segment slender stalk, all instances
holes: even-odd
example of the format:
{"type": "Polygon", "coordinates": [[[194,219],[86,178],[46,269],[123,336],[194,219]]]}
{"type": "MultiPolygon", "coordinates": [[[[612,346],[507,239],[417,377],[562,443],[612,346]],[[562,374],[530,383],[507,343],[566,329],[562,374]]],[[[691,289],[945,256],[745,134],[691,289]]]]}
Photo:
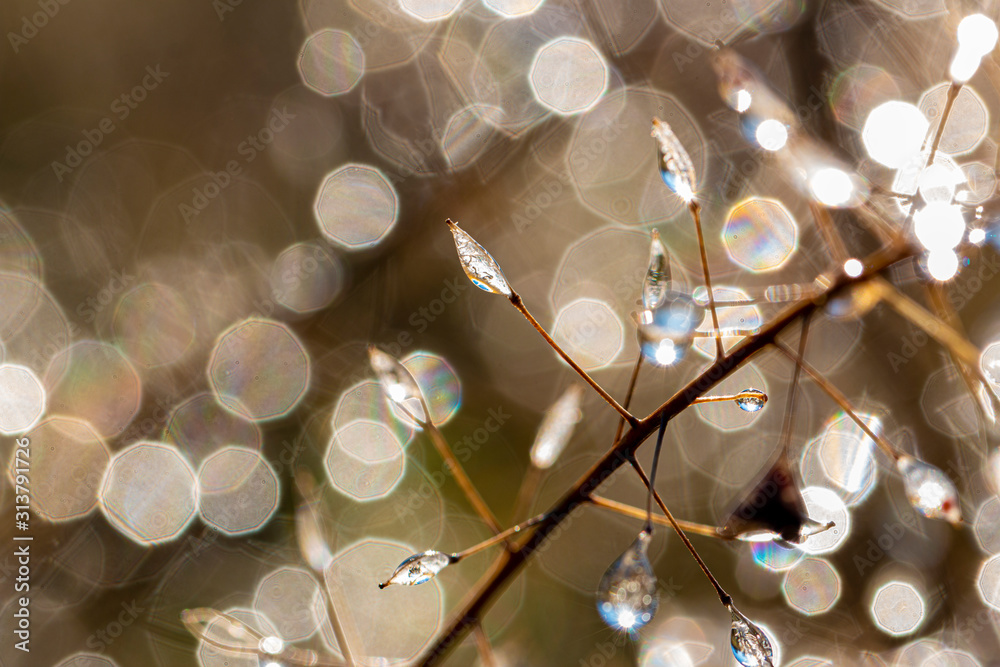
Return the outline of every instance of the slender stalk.
{"type": "Polygon", "coordinates": [[[519,524],[513,526],[503,531],[492,537],[464,550],[451,555],[452,561],[457,562],[467,557],[479,552],[504,540],[526,529],[537,525],[544,521],[548,518],[548,513],[542,513],[519,524]]]}
{"type": "MultiPolygon", "coordinates": [[[[782,437],[781,456],[787,457],[788,449],[790,444],[794,413],[794,407],[802,364],[796,364],[793,374],[792,380],[789,391],[782,432],[782,437]]],[[[809,325],[811,317],[811,313],[803,317],[799,341],[798,358],[803,360],[804,357],[809,325]]]]}
{"type": "Polygon", "coordinates": [[[813,382],[837,404],[862,430],[870,438],[892,459],[898,460],[903,454],[882,436],[875,433],[859,415],[857,411],[844,394],[792,350],[780,342],[776,341],[772,344],[786,356],[793,361],[811,378],[813,382]]]}
{"type": "Polygon", "coordinates": [[[690,406],[694,398],[709,390],[758,352],[773,343],[777,335],[806,314],[812,312],[824,302],[836,296],[849,286],[868,280],[895,263],[912,257],[916,250],[907,245],[898,243],[863,258],[865,272],[853,278],[839,272],[827,275],[826,286],[815,298],[800,301],[783,310],[755,336],[741,341],[723,359],[718,359],[645,418],[631,428],[565,492],[548,513],[549,518],[539,524],[537,530],[511,550],[501,552],[494,563],[458,605],[440,633],[415,663],[423,667],[439,664],[453,647],[457,645],[531,557],[560,526],[582,506],[589,504],[590,495],[611,475],[628,461],[628,457],[658,426],[662,415],[672,418],[690,406]]]}
{"type": "Polygon", "coordinates": [[[933,163],[942,138],[944,129],[956,99],[963,85],[962,83],[953,82],[947,91],[946,103],[939,123],[936,129],[931,148],[928,160],[928,165],[933,163]]]}
{"type": "Polygon", "coordinates": [[[699,566],[703,573],[716,590],[722,604],[728,607],[732,602],[732,597],[725,591],[696,550],[684,531],[655,490],[636,460],[631,457],[630,462],[644,483],[650,490],[650,497],[655,498],[657,504],[670,524],[699,566]]]}
{"type": "Polygon", "coordinates": [[[715,303],[714,295],[708,263],[700,216],[700,205],[693,199],[689,204],[689,209],[695,224],[707,294],[708,302],[711,313],[715,335],[717,354],[717,358],[722,358],[725,354],[715,303]]]}
{"type": "Polygon", "coordinates": [[[722,330],[716,329],[716,331],[710,332],[703,332],[697,331],[692,333],[693,337],[702,338],[727,336],[734,337],[743,337],[755,335],[759,330],[759,328],[751,329],[742,329],[734,328],[722,330]]]}
{"type": "Polygon", "coordinates": [[[692,402],[694,404],[709,403],[731,401],[736,401],[745,398],[761,398],[766,402],[767,396],[746,391],[742,391],[736,394],[726,395],[700,396],[695,398],[692,402]]]}
{"type": "Polygon", "coordinates": [[[956,358],[972,367],[977,366],[979,359],[979,352],[969,341],[939,318],[902,293],[880,276],[872,278],[872,282],[878,290],[880,299],[886,302],[899,314],[921,329],[951,352],[956,358]]]}
{"type": "Polygon", "coordinates": [[[840,235],[834,224],[828,209],[812,201],[810,203],[810,209],[819,229],[837,264],[842,265],[850,257],[843,240],[840,235]]]}
{"type": "Polygon", "coordinates": [[[184,610],[181,616],[182,621],[190,633],[206,644],[224,653],[239,655],[255,656],[262,661],[276,661],[308,667],[348,667],[343,663],[329,658],[311,650],[285,645],[281,652],[274,654],[265,653],[258,647],[264,637],[248,625],[233,616],[208,608],[184,610]],[[252,640],[258,646],[237,646],[220,641],[209,635],[207,628],[215,621],[224,621],[239,630],[240,634],[252,640]]]}
{"type": "Polygon", "coordinates": [[[482,627],[481,623],[478,623],[474,626],[473,631],[480,660],[483,667],[497,667],[497,661],[488,637],[482,627]]]}
{"type": "MultiPolygon", "coordinates": [[[[646,525],[644,531],[651,535],[653,531],[653,525],[652,500],[655,488],[655,482],[658,463],[667,424],[667,420],[664,415],[661,419],[654,451],[649,482],[648,483],[646,525]]],[[[633,465],[638,468],[637,461],[633,460],[633,465]]]]}
{"type": "MultiPolygon", "coordinates": [[[[453,477],[477,513],[495,534],[501,532],[500,525],[495,516],[483,499],[462,466],[458,461],[440,430],[431,420],[419,424],[428,434],[439,453],[452,473],[453,477]]],[[[423,413],[430,415],[425,404],[423,413]]]]}
{"type": "Polygon", "coordinates": [[[519,489],[513,513],[513,520],[516,521],[529,510],[542,477],[542,470],[530,463],[527,471],[519,489]]]}
{"type": "MultiPolygon", "coordinates": [[[[985,386],[987,395],[995,413],[1000,414],[1000,400],[993,391],[989,390],[989,383],[979,363],[969,365],[956,358],[954,354],[951,354],[952,359],[959,370],[976,405],[981,405],[976,395],[977,389],[977,381],[985,386]]],[[[940,317],[964,338],[964,331],[960,320],[955,310],[947,300],[943,292],[944,286],[927,283],[926,287],[932,304],[940,317]]]]}
{"type": "Polygon", "coordinates": [[[509,299],[514,306],[533,326],[545,340],[559,355],[575,371],[612,407],[631,425],[635,425],[639,421],[624,408],[612,397],[581,367],[571,358],[545,330],[532,315],[524,304],[521,297],[513,291],[509,299]]]}
{"type": "MultiPolygon", "coordinates": [[[[635,362],[630,379],[623,406],[627,411],[633,397],[637,381],[644,359],[641,350],[635,362]]],[[[620,418],[613,441],[616,442],[621,438],[625,423],[625,418],[620,418]]]]}
{"type": "MultiPolygon", "coordinates": [[[[592,494],[588,501],[597,506],[617,513],[621,515],[643,520],[647,520],[647,510],[592,494]]],[[[676,519],[677,524],[686,532],[728,541],[734,540],[734,537],[724,535],[719,533],[717,527],[676,519]]],[[[664,526],[672,526],[670,522],[663,514],[655,514],[651,517],[653,522],[664,526]]]]}

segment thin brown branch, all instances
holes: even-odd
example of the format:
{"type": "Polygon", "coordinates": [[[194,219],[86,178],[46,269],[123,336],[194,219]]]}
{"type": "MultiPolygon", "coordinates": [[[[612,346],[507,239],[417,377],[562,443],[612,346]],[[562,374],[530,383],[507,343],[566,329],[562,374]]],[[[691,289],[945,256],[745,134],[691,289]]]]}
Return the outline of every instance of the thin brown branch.
{"type": "Polygon", "coordinates": [[[700,215],[700,207],[698,203],[692,200],[689,205],[689,209],[695,224],[705,284],[707,292],[708,303],[711,314],[715,336],[717,354],[717,358],[722,358],[725,354],[715,302],[707,256],[707,252],[704,240],[700,215]]]}
{"type": "Polygon", "coordinates": [[[833,297],[849,286],[868,280],[894,263],[912,257],[915,250],[905,245],[896,244],[863,259],[866,269],[859,277],[852,278],[840,272],[827,276],[829,286],[813,300],[800,301],[783,310],[756,336],[742,340],[725,356],[716,360],[700,374],[645,418],[639,421],[627,432],[566,491],[548,513],[548,519],[540,524],[535,532],[511,551],[502,552],[492,567],[469,593],[446,623],[441,633],[416,663],[424,666],[438,664],[452,648],[456,646],[525,564],[556,528],[571,518],[580,507],[588,503],[591,494],[611,475],[622,466],[640,445],[658,428],[661,417],[671,419],[693,404],[694,399],[711,389],[755,354],[772,343],[779,333],[808,313],[814,312],[820,304],[833,297]]]}
{"type": "MultiPolygon", "coordinates": [[[[592,493],[588,501],[596,506],[615,512],[621,515],[645,521],[647,517],[646,511],[637,507],[609,499],[592,493]]],[[[728,541],[734,538],[719,533],[717,528],[713,526],[677,519],[676,522],[685,532],[728,541]]],[[[652,518],[653,522],[665,526],[672,525],[666,516],[661,514],[654,514],[652,518]]]]}
{"type": "Polygon", "coordinates": [[[638,420],[624,408],[612,397],[581,367],[573,360],[545,330],[533,316],[524,304],[520,296],[515,292],[508,298],[514,306],[532,325],[536,330],[570,367],[576,372],[612,407],[630,424],[634,425],[638,420]]]}
{"type": "Polygon", "coordinates": [[[899,459],[902,453],[882,436],[874,432],[862,418],[844,394],[805,361],[795,352],[782,343],[775,340],[774,346],[780,351],[797,364],[797,367],[804,371],[822,391],[828,395],[888,456],[895,460],[899,459]]]}

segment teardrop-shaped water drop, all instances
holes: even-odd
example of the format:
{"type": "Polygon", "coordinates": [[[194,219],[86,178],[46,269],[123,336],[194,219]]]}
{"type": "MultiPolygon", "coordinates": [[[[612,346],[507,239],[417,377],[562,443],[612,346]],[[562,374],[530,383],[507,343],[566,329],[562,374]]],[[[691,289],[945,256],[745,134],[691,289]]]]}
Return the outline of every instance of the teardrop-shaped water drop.
{"type": "Polygon", "coordinates": [[[633,631],[648,623],[656,613],[659,600],[656,578],[648,558],[648,548],[652,538],[650,534],[643,531],[622,555],[607,569],[600,582],[597,594],[597,608],[603,620],[614,629],[633,631]]]}
{"type": "Polygon", "coordinates": [[[572,385],[547,411],[530,452],[530,458],[534,466],[539,469],[546,469],[554,463],[564,449],[572,434],[575,426],[581,418],[580,405],[583,394],[582,385],[572,385]]]}
{"type": "Polygon", "coordinates": [[[412,555],[402,562],[387,581],[378,585],[380,589],[393,585],[404,585],[409,586],[422,584],[435,577],[442,569],[456,561],[454,557],[434,550],[429,550],[422,553],[412,555]]]}
{"type": "Polygon", "coordinates": [[[652,122],[652,129],[651,136],[657,140],[658,148],[658,166],[663,181],[669,188],[686,202],[690,202],[694,197],[696,176],[692,161],[687,152],[668,124],[655,117],[652,122]]]}
{"type": "Polygon", "coordinates": [[[756,412],[763,408],[767,400],[767,396],[765,392],[754,388],[749,388],[740,392],[737,397],[735,402],[741,409],[747,412],[756,412]]]}
{"type": "Polygon", "coordinates": [[[369,346],[368,350],[370,363],[386,396],[408,413],[419,423],[426,423],[428,419],[423,407],[422,393],[416,381],[405,366],[394,357],[374,346],[369,346]]]}
{"type": "Polygon", "coordinates": [[[734,607],[729,606],[733,621],[731,628],[731,646],[734,656],[739,663],[745,667],[773,667],[773,651],[770,641],[760,628],[753,623],[734,607]]]}
{"type": "Polygon", "coordinates": [[[636,318],[639,334],[642,353],[650,362],[658,366],[669,366],[681,360],[691,346],[696,328],[701,322],[704,316],[703,309],[699,307],[689,295],[675,291],[665,292],[659,305],[655,310],[645,310],[636,318]]]}
{"type": "Polygon", "coordinates": [[[468,234],[450,220],[446,221],[453,235],[460,261],[465,272],[474,285],[485,291],[510,296],[512,291],[499,265],[490,254],[468,234]]]}
{"type": "Polygon", "coordinates": [[[647,310],[655,310],[662,302],[667,291],[667,286],[671,278],[670,259],[660,238],[658,231],[653,229],[650,250],[650,257],[647,272],[643,284],[642,299],[643,307],[647,310]]]}
{"type": "Polygon", "coordinates": [[[957,491],[953,483],[941,469],[904,454],[897,461],[897,468],[903,478],[905,493],[910,504],[926,518],[945,520],[953,524],[961,523],[961,509],[957,491]]]}

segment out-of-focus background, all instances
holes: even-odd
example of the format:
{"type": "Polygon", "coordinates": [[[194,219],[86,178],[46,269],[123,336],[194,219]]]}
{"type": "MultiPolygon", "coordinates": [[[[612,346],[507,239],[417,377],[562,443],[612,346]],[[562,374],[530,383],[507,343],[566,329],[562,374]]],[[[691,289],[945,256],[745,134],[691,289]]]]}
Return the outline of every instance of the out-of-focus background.
{"type": "MultiPolygon", "coordinates": [[[[942,113],[957,20],[995,7],[941,0],[301,0],[297,3],[230,0],[7,0],[0,9],[0,317],[3,461],[14,463],[15,436],[30,440],[31,522],[16,528],[14,476],[5,475],[0,490],[0,665],[258,665],[258,659],[203,647],[180,623],[182,610],[210,606],[295,645],[340,655],[323,595],[330,594],[358,664],[399,664],[417,655],[490,563],[488,553],[471,557],[420,588],[375,588],[407,554],[422,550],[459,551],[488,536],[426,438],[386,405],[367,365],[366,346],[374,342],[405,362],[429,395],[435,417],[485,499],[506,525],[528,515],[514,506],[542,412],[577,379],[504,299],[474,289],[462,273],[444,219],[455,219],[491,251],[537,318],[613,395],[622,396],[638,349],[632,321],[654,227],[671,255],[675,285],[692,291],[702,283],[694,228],[681,202],[660,182],[649,122],[654,115],[670,123],[694,160],[716,298],[755,302],[720,310],[725,328],[757,328],[831,265],[808,205],[763,151],[749,145],[717,93],[710,58],[715,40],[730,42],[765,73],[805,126],[877,184],[892,188],[896,174],[867,158],[861,131],[869,111],[886,100],[911,101],[934,123],[942,113]],[[300,548],[295,525],[297,468],[315,477],[325,547],[300,548]],[[14,536],[30,535],[30,593],[18,593],[14,536]],[[18,597],[30,597],[30,655],[15,649],[18,597]]],[[[881,306],[860,319],[815,318],[806,357],[857,404],[882,435],[944,469],[957,482],[967,525],[959,529],[916,516],[889,461],[825,395],[803,380],[792,437],[795,470],[811,508],[836,520],[838,527],[809,549],[793,550],[696,538],[696,545],[743,610],[770,631],[785,664],[990,665],[996,663],[1000,523],[990,425],[983,420],[949,358],[921,332],[881,306]]],[[[602,625],[593,596],[603,571],[635,537],[640,522],[588,508],[561,529],[487,614],[483,626],[501,665],[731,665],[728,617],[676,538],[658,529],[652,550],[662,595],[659,614],[633,639],[602,625]]],[[[756,415],[723,403],[689,410],[670,424],[658,481],[665,500],[680,518],[719,526],[776,452],[791,369],[784,357],[764,352],[723,382],[717,392],[760,387],[772,400],[756,415]]],[[[980,202],[995,187],[997,71],[985,65],[958,99],[940,150],[963,170],[980,202]]],[[[573,441],[540,483],[532,507],[543,511],[611,442],[617,415],[588,392],[573,441]]],[[[983,350],[997,339],[997,256],[987,244],[946,289],[974,343],[983,350]]],[[[708,365],[713,346],[705,338],[679,365],[641,375],[633,410],[644,415],[708,365]]],[[[641,483],[625,470],[601,488],[606,496],[642,506],[641,483]]],[[[850,214],[834,217],[854,253],[870,252],[875,243],[850,214]]],[[[921,299],[916,269],[907,264],[888,276],[921,299]]],[[[454,651],[447,665],[478,664],[469,640],[454,651]]]]}

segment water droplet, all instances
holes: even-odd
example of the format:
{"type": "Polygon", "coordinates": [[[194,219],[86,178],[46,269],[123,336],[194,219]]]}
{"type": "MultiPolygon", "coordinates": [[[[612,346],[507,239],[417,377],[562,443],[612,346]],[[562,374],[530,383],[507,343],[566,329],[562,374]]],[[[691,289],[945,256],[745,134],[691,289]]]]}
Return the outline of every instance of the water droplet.
{"type": "Polygon", "coordinates": [[[910,504],[927,519],[942,519],[954,524],[961,523],[961,510],[957,491],[954,485],[941,469],[909,456],[905,455],[897,459],[897,468],[903,477],[905,493],[910,504]]]}
{"type": "Polygon", "coordinates": [[[692,343],[695,330],[703,318],[703,312],[689,295],[681,292],[665,291],[659,306],[654,310],[645,310],[637,318],[642,352],[649,361],[659,366],[669,366],[682,359],[692,343]]]}
{"type": "Polygon", "coordinates": [[[773,653],[770,641],[762,631],[733,606],[729,606],[733,621],[731,628],[731,647],[736,660],[745,667],[773,667],[772,659],[773,653]]]}
{"type": "Polygon", "coordinates": [[[762,391],[751,387],[740,392],[736,400],[736,404],[743,410],[747,412],[756,412],[762,409],[767,400],[767,395],[762,391]]]}
{"type": "Polygon", "coordinates": [[[423,407],[423,401],[420,389],[413,377],[403,364],[393,357],[374,346],[369,346],[368,350],[370,363],[384,392],[389,399],[411,415],[419,422],[427,422],[428,419],[423,407]]]}
{"type": "Polygon", "coordinates": [[[651,136],[658,141],[658,165],[662,179],[669,188],[686,202],[690,202],[694,197],[696,176],[693,164],[688,154],[668,124],[655,117],[652,122],[652,129],[651,136]]]}
{"type": "Polygon", "coordinates": [[[642,299],[643,307],[648,310],[655,310],[662,302],[666,293],[668,284],[671,278],[670,260],[660,239],[658,231],[654,229],[652,235],[649,264],[643,284],[642,299]]]}
{"type": "Polygon", "coordinates": [[[485,291],[510,296],[512,291],[500,267],[491,255],[467,233],[461,229],[449,219],[447,222],[454,238],[460,261],[465,272],[474,285],[485,291]]]}
{"type": "Polygon", "coordinates": [[[659,597],[656,579],[647,555],[651,535],[644,530],[622,555],[610,566],[601,579],[597,594],[597,606],[602,619],[612,628],[633,631],[648,623],[654,616],[658,607],[659,597]]]}
{"type": "Polygon", "coordinates": [[[580,405],[583,393],[581,385],[574,385],[569,388],[563,394],[547,411],[530,452],[530,456],[532,463],[536,468],[545,469],[551,466],[559,456],[568,442],[575,426],[581,418],[580,405]]]}
{"type": "Polygon", "coordinates": [[[437,551],[429,550],[422,553],[413,555],[404,560],[397,568],[389,580],[378,585],[380,589],[393,585],[403,585],[410,586],[422,584],[435,577],[442,569],[457,561],[454,557],[437,551]]]}

